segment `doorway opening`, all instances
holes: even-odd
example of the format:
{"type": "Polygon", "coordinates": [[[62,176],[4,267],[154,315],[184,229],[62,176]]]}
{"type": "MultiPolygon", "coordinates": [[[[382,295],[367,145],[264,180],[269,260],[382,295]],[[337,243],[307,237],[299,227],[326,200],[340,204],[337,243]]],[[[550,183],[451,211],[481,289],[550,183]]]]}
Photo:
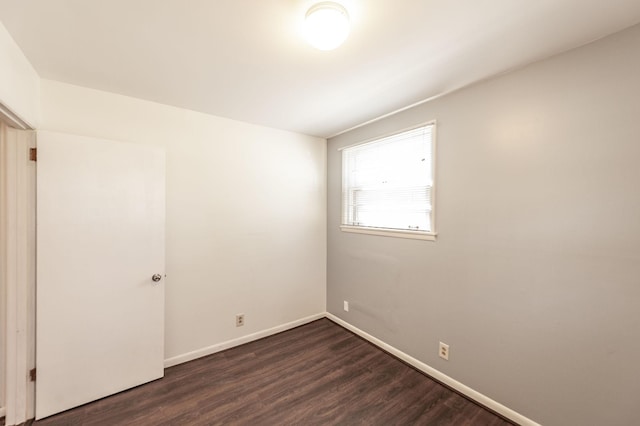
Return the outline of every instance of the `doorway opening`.
{"type": "Polygon", "coordinates": [[[34,417],[35,397],[35,388],[29,377],[29,371],[35,367],[35,304],[36,254],[35,247],[36,187],[36,173],[35,162],[30,161],[30,150],[36,146],[35,133],[16,117],[7,113],[5,108],[0,105],[0,343],[0,417],[4,416],[6,425],[20,424],[34,417]]]}

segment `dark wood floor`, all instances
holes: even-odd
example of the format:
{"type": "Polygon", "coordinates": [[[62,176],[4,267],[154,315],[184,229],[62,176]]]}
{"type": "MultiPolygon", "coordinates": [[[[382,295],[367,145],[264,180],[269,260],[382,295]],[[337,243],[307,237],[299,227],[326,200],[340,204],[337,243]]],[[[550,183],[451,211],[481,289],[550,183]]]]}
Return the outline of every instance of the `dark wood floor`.
{"type": "Polygon", "coordinates": [[[448,389],[327,319],[322,319],[286,332],[187,363],[167,369],[165,378],[34,423],[38,426],[65,425],[214,425],[220,424],[259,425],[509,425],[512,424],[448,389]]]}

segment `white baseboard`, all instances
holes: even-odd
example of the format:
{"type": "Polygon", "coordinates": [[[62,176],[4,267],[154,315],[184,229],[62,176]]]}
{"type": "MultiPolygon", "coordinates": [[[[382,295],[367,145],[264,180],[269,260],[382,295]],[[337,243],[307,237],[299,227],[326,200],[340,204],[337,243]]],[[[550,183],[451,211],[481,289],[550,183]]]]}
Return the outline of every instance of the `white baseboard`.
{"type": "Polygon", "coordinates": [[[484,406],[522,426],[540,426],[539,424],[473,389],[465,385],[437,370],[390,345],[376,338],[345,321],[330,313],[326,313],[326,317],[370,342],[419,370],[484,406]]]}
{"type": "Polygon", "coordinates": [[[165,368],[177,365],[209,355],[237,346],[279,333],[308,323],[325,317],[325,313],[323,312],[275,327],[238,338],[227,341],[167,359],[164,362],[165,368]]]}
{"type": "MultiPolygon", "coordinates": [[[[164,360],[165,368],[177,365],[263,338],[294,328],[325,317],[331,320],[400,359],[410,365],[484,406],[522,426],[541,426],[541,425],[509,408],[452,378],[394,347],[371,335],[330,313],[326,312],[317,314],[275,327],[197,350],[164,360]]],[[[0,418],[4,413],[4,408],[0,408],[0,418]]]]}

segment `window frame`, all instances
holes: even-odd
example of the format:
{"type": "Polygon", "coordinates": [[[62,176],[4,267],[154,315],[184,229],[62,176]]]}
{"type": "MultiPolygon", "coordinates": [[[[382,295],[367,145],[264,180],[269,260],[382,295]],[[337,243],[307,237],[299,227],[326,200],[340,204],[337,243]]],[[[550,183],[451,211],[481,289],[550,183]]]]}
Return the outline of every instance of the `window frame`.
{"type": "Polygon", "coordinates": [[[436,180],[437,124],[436,120],[431,120],[419,124],[368,139],[363,141],[338,148],[338,150],[341,154],[341,194],[340,229],[344,232],[381,236],[420,240],[435,241],[437,236],[436,227],[436,202],[437,184],[436,180]],[[346,224],[342,223],[344,216],[345,207],[344,203],[345,177],[345,167],[343,150],[374,143],[386,138],[426,126],[432,126],[431,133],[431,168],[432,176],[431,199],[431,209],[430,213],[431,231],[408,230],[377,227],[370,227],[346,224]]]}

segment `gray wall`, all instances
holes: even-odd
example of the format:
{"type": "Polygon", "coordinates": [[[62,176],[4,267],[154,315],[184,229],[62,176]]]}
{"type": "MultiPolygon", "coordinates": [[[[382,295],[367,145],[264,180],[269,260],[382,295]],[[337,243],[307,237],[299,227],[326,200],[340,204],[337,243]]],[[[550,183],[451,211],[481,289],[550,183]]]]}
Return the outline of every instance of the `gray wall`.
{"type": "Polygon", "coordinates": [[[610,37],[432,101],[329,140],[328,155],[328,311],[529,418],[546,425],[638,425],[637,409],[640,393],[640,25],[610,37]],[[433,119],[437,119],[437,242],[430,242],[346,233],[339,231],[341,160],[337,148],[433,119]],[[439,340],[451,345],[449,362],[436,355],[439,340]],[[343,312],[342,300],[350,301],[350,312],[343,312]]]}

